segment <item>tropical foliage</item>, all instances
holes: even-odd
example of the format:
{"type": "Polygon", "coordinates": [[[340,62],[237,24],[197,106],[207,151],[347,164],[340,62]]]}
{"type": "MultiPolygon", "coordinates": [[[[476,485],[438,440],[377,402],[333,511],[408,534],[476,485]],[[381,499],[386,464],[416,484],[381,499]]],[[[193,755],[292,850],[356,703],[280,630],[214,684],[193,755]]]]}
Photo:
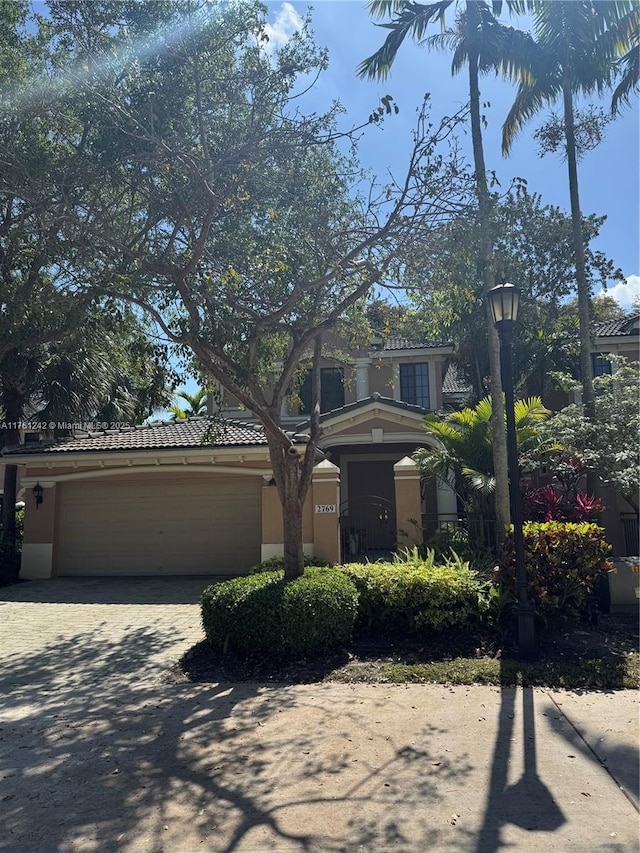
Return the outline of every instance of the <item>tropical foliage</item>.
{"type": "MultiPolygon", "coordinates": [[[[507,68],[507,74],[519,83],[517,95],[503,126],[503,152],[508,153],[519,130],[542,109],[557,102],[562,104],[561,130],[568,171],[580,329],[580,358],[583,400],[587,417],[594,417],[595,398],[591,374],[591,330],[590,291],[585,255],[578,181],[579,121],[575,107],[577,96],[601,93],[613,86],[618,71],[624,67],[625,77],[616,91],[613,102],[614,110],[620,106],[638,81],[637,51],[640,26],[640,9],[635,2],[598,2],[594,0],[561,0],[561,2],[533,2],[534,37],[523,42],[520,64],[507,68]]],[[[587,131],[587,138],[592,141],[594,135],[587,131]]],[[[596,127],[595,143],[600,138],[596,127]]]]}
{"type": "MultiPolygon", "coordinates": [[[[575,263],[571,219],[557,207],[543,204],[541,197],[519,186],[494,206],[491,229],[494,249],[493,264],[501,280],[517,282],[521,293],[518,333],[513,343],[513,366],[516,388],[520,396],[541,396],[553,387],[550,375],[552,371],[577,372],[579,347],[578,316],[573,303],[567,301],[575,289],[575,263]]],[[[451,340],[456,344],[456,361],[472,387],[475,400],[481,399],[488,392],[487,379],[491,370],[488,355],[486,327],[484,322],[483,285],[478,270],[479,232],[474,218],[460,218],[413,242],[406,254],[405,280],[414,310],[422,324],[422,335],[428,339],[451,340]]],[[[589,287],[606,287],[608,282],[622,278],[622,272],[601,252],[592,247],[604,222],[604,217],[589,216],[582,219],[589,287]]],[[[598,310],[603,311],[602,300],[596,300],[598,310]]]]}
{"type": "MultiPolygon", "coordinates": [[[[610,355],[614,372],[597,377],[593,381],[595,392],[595,418],[587,418],[582,408],[576,404],[569,405],[549,419],[541,428],[541,435],[548,449],[543,459],[547,465],[549,452],[562,456],[569,451],[586,470],[590,470],[604,483],[609,484],[622,494],[637,513],[640,487],[640,414],[638,403],[640,392],[640,379],[638,363],[610,355]]],[[[579,390],[579,384],[564,376],[563,383],[565,388],[579,390]]]]}
{"type": "MultiPolygon", "coordinates": [[[[435,447],[421,448],[413,455],[423,478],[434,477],[453,485],[467,512],[488,514],[493,517],[493,494],[495,490],[495,481],[491,448],[492,434],[490,425],[492,413],[492,400],[488,397],[482,400],[473,408],[466,408],[461,411],[449,413],[442,418],[432,412],[425,416],[425,429],[438,441],[435,447]]],[[[543,406],[541,398],[534,398],[516,401],[514,408],[518,448],[522,453],[531,451],[539,443],[540,426],[551,413],[543,406]]]]}
{"type": "Polygon", "coordinates": [[[207,410],[207,400],[210,392],[205,388],[201,388],[192,394],[185,390],[177,392],[175,396],[175,401],[169,408],[169,412],[173,415],[174,419],[181,420],[191,417],[200,416],[206,414],[207,410]],[[186,408],[180,405],[178,401],[188,404],[186,408]]]}
{"type": "MultiPolygon", "coordinates": [[[[609,566],[607,559],[611,548],[603,537],[604,530],[592,522],[575,523],[553,521],[542,523],[527,522],[523,528],[525,555],[525,565],[528,582],[528,596],[536,611],[537,615],[546,620],[560,616],[575,617],[591,615],[596,605],[594,595],[598,581],[606,576],[609,566]]],[[[513,594],[516,586],[515,563],[512,534],[508,534],[500,558],[500,577],[505,589],[513,594]]]]}

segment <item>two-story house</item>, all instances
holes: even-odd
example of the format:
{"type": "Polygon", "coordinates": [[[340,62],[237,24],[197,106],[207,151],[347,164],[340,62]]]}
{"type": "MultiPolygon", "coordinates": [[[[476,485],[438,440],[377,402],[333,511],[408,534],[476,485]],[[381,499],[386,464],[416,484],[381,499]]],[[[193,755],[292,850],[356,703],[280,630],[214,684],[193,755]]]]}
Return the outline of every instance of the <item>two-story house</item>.
{"type": "MultiPolygon", "coordinates": [[[[226,574],[244,573],[259,560],[282,553],[282,517],[262,427],[249,411],[242,411],[229,397],[222,402],[225,427],[206,439],[209,420],[200,418],[79,435],[50,443],[30,444],[13,449],[6,458],[21,465],[26,513],[21,577],[67,575],[226,574]]],[[[449,520],[456,512],[456,498],[449,485],[421,484],[410,454],[418,447],[435,441],[423,430],[423,414],[459,400],[462,390],[448,366],[454,347],[448,343],[416,343],[394,338],[374,338],[369,346],[323,361],[321,377],[321,455],[304,511],[305,552],[332,559],[365,554],[373,557],[419,539],[422,514],[449,520]]],[[[282,412],[282,423],[302,450],[307,439],[310,396],[308,383],[304,382],[282,412]]]]}

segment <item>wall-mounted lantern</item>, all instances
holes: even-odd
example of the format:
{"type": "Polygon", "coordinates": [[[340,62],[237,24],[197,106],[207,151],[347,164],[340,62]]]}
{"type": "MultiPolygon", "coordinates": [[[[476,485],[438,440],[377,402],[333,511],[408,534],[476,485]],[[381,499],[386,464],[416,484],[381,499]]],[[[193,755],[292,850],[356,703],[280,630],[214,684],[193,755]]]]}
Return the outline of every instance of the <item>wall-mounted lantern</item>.
{"type": "Polygon", "coordinates": [[[32,493],[33,492],[34,497],[36,505],[36,510],[43,502],[43,495],[44,491],[42,487],[39,482],[33,487],[32,493]]]}

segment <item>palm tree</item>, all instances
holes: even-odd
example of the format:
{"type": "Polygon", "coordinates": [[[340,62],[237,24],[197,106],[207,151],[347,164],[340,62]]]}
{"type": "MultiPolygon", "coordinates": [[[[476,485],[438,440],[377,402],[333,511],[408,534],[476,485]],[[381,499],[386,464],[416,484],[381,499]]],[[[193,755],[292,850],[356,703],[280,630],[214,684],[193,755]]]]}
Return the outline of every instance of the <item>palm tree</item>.
{"type": "MultiPolygon", "coordinates": [[[[498,336],[494,327],[487,293],[495,284],[492,240],[490,230],[493,202],[488,188],[482,134],[479,76],[493,70],[509,75],[519,60],[521,43],[525,34],[499,24],[496,17],[502,5],[498,2],[490,3],[479,0],[467,0],[456,16],[456,28],[428,38],[423,38],[429,26],[437,22],[444,26],[446,10],[457,4],[457,0],[448,0],[427,4],[378,0],[369,3],[369,11],[378,18],[393,14],[392,22],[381,25],[390,32],[382,47],[374,54],[363,61],[358,68],[358,75],[385,79],[405,38],[409,35],[428,47],[439,48],[447,47],[453,49],[452,74],[459,72],[466,63],[469,79],[470,117],[481,249],[478,261],[484,291],[491,380],[491,396],[496,402],[492,424],[493,437],[492,446],[496,476],[496,509],[497,529],[500,539],[510,520],[506,444],[498,336]]],[[[513,12],[523,11],[525,3],[508,3],[513,12]]]]}
{"type": "Polygon", "coordinates": [[[191,417],[205,415],[207,411],[207,403],[209,392],[207,388],[202,388],[191,394],[186,391],[181,391],[176,394],[176,398],[187,403],[189,408],[183,408],[176,402],[169,407],[169,412],[172,413],[175,420],[185,419],[191,417]]]}
{"type": "MultiPolygon", "coordinates": [[[[138,423],[156,407],[166,404],[168,372],[161,353],[153,346],[134,316],[128,313],[119,316],[117,321],[96,311],[87,311],[79,328],[68,330],[64,341],[51,341],[45,344],[10,347],[0,360],[0,414],[9,428],[0,431],[0,448],[20,443],[20,434],[16,424],[31,419],[56,424],[100,421],[138,423]]],[[[4,471],[0,552],[0,584],[15,581],[18,573],[15,520],[17,466],[7,464],[4,471]]]]}
{"type": "Polygon", "coordinates": [[[575,96],[601,92],[611,86],[622,68],[623,78],[615,92],[612,107],[616,111],[629,97],[629,93],[638,85],[638,32],[640,25],[640,10],[635,2],[602,2],[598,0],[557,0],[557,2],[533,2],[535,40],[529,37],[522,45],[524,62],[520,69],[515,65],[506,70],[507,74],[519,83],[516,98],[503,127],[503,153],[508,154],[517,133],[523,125],[544,107],[560,100],[562,104],[562,125],[568,170],[580,331],[580,369],[583,388],[583,403],[586,416],[592,419],[596,415],[591,362],[591,327],[590,292],[585,263],[585,253],[578,185],[575,96]]]}
{"type": "MultiPolygon", "coordinates": [[[[110,363],[104,353],[96,352],[90,344],[85,348],[87,338],[78,333],[70,336],[64,344],[55,343],[22,349],[11,348],[0,361],[0,412],[10,428],[3,430],[0,439],[4,446],[17,445],[21,439],[18,423],[31,419],[41,422],[74,422],[89,419],[95,412],[95,406],[109,390],[110,363]]],[[[18,465],[5,464],[4,469],[2,510],[2,534],[0,542],[0,584],[16,581],[19,568],[16,547],[15,509],[18,465]]],[[[82,334],[86,336],[86,327],[82,327],[82,334]]]]}
{"type": "MultiPolygon", "coordinates": [[[[493,502],[496,486],[492,448],[492,400],[487,396],[474,407],[450,413],[442,419],[432,413],[425,416],[425,427],[429,433],[438,439],[438,448],[421,448],[415,452],[414,457],[423,478],[433,477],[449,483],[451,476],[457,493],[469,511],[480,511],[493,515],[493,502]]],[[[514,408],[518,449],[524,452],[533,450],[539,443],[539,425],[552,414],[543,405],[539,396],[516,401],[514,408]]]]}

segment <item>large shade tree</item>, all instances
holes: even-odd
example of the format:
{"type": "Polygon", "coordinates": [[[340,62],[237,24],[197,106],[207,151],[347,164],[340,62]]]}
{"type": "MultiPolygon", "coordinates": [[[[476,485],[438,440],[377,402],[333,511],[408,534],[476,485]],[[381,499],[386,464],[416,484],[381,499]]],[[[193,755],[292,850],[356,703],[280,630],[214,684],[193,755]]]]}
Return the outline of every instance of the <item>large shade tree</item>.
{"type": "Polygon", "coordinates": [[[619,109],[638,85],[638,32],[640,28],[640,9],[637,3],[614,0],[556,0],[556,2],[534,2],[529,4],[533,13],[533,36],[522,43],[522,67],[515,65],[507,69],[508,74],[519,83],[518,94],[503,126],[503,153],[508,153],[519,130],[542,109],[557,102],[561,104],[561,127],[568,172],[580,331],[580,359],[583,403],[587,417],[595,417],[595,399],[591,369],[591,329],[590,292],[578,182],[579,136],[579,122],[576,106],[579,96],[599,94],[614,85],[618,74],[622,72],[623,77],[616,89],[612,108],[619,109]]]}
{"type": "MultiPolygon", "coordinates": [[[[578,358],[577,312],[568,309],[566,301],[575,290],[575,267],[571,218],[556,207],[544,204],[541,197],[519,186],[504,197],[493,209],[491,224],[494,268],[500,279],[518,282],[521,292],[518,332],[513,343],[514,372],[517,391],[525,396],[542,395],[553,387],[549,377],[550,370],[573,371],[578,358]]],[[[472,217],[462,217],[413,242],[407,255],[405,279],[414,308],[423,319],[426,334],[454,341],[459,372],[467,376],[477,401],[489,391],[486,379],[490,372],[484,323],[483,286],[477,268],[480,235],[477,221],[472,217]]],[[[592,215],[583,219],[586,267],[590,286],[606,288],[608,282],[622,279],[623,275],[607,257],[591,245],[597,236],[605,218],[592,215]]]]}
{"type": "MultiPolygon", "coordinates": [[[[304,359],[312,359],[316,403],[323,335],[352,313],[372,286],[395,274],[396,259],[416,229],[436,225],[465,206],[465,178],[456,162],[436,153],[439,141],[451,132],[451,125],[434,129],[421,119],[405,179],[384,187],[364,187],[347,135],[336,132],[337,105],[324,114],[304,114],[300,108],[298,78],[318,74],[327,62],[304,27],[281,50],[270,50],[262,7],[250,4],[125,4],[69,2],[50,3],[56,86],[44,86],[51,102],[47,112],[61,127],[56,140],[78,151],[78,180],[67,192],[65,236],[73,246],[91,244],[93,258],[75,258],[71,265],[83,291],[130,301],[150,315],[167,340],[196,355],[200,370],[258,416],[265,430],[274,477],[283,506],[285,570],[289,578],[303,571],[301,514],[316,459],[319,411],[315,404],[306,448],[280,425],[280,412],[304,359]]],[[[391,111],[390,99],[383,99],[382,112],[391,111]]]]}
{"type": "MultiPolygon", "coordinates": [[[[71,243],[64,231],[81,175],[82,146],[70,144],[67,116],[54,117],[49,110],[49,88],[42,83],[50,80],[52,53],[48,21],[40,21],[41,29],[29,23],[27,2],[0,4],[0,227],[0,449],[19,443],[23,424],[44,424],[141,422],[153,408],[166,404],[166,386],[172,382],[166,349],[152,340],[140,314],[84,291],[77,275],[94,255],[91,243],[71,243]]],[[[15,514],[17,466],[6,464],[4,468],[0,552],[0,580],[14,580],[17,574],[15,514]]]]}
{"type": "MultiPolygon", "coordinates": [[[[382,47],[359,65],[359,74],[371,77],[386,78],[406,37],[410,36],[431,49],[450,49],[452,53],[452,74],[459,73],[466,65],[469,81],[470,117],[479,236],[477,266],[483,283],[486,336],[490,356],[491,392],[495,404],[493,410],[493,449],[496,477],[496,505],[499,536],[510,520],[508,485],[506,441],[503,426],[503,408],[498,335],[494,329],[487,293],[496,283],[490,225],[491,214],[494,203],[488,182],[482,134],[482,113],[480,89],[480,76],[490,72],[505,73],[519,61],[522,33],[500,24],[497,17],[503,4],[469,0],[463,3],[452,0],[431,3],[399,2],[392,0],[375,0],[368,5],[371,13],[380,19],[391,15],[391,21],[380,26],[390,31],[382,47]],[[444,28],[446,12],[452,10],[457,7],[454,27],[439,34],[424,36],[430,27],[438,22],[444,28]]],[[[512,3],[508,5],[516,11],[525,4],[512,3]]]]}

